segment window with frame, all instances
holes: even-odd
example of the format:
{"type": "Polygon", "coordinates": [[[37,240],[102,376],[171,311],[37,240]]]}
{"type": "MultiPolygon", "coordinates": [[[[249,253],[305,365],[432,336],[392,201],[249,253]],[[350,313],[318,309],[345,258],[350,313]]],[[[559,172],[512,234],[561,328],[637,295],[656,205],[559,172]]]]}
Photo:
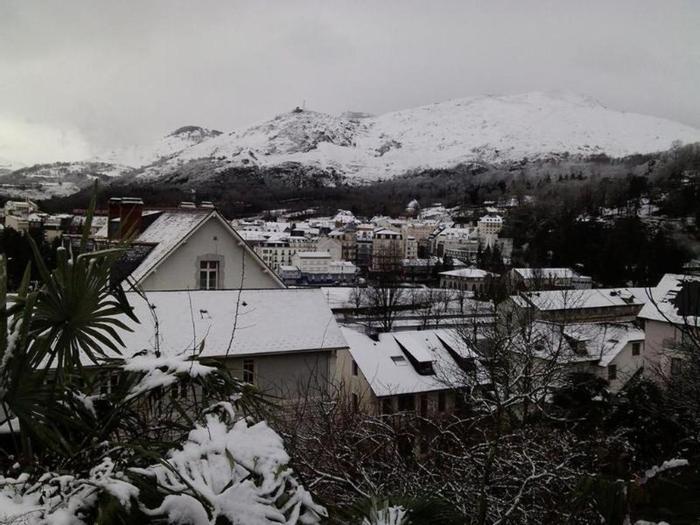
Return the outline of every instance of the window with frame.
{"type": "Polygon", "coordinates": [[[359,398],[357,394],[353,392],[352,397],[352,407],[353,413],[357,413],[359,410],[359,398]]]}
{"type": "Polygon", "coordinates": [[[243,359],[243,381],[250,384],[253,384],[255,379],[255,364],[253,359],[243,359]]]}
{"type": "Polygon", "coordinates": [[[633,356],[637,356],[640,355],[641,347],[641,343],[637,342],[633,342],[632,345],[632,354],[633,356]]]}
{"type": "Polygon", "coordinates": [[[608,380],[611,381],[617,379],[617,366],[615,365],[609,365],[608,368],[608,380]]]}
{"type": "Polygon", "coordinates": [[[674,376],[680,375],[682,371],[683,365],[683,360],[680,358],[674,357],[672,358],[671,359],[671,375],[674,376]]]}
{"type": "Polygon", "coordinates": [[[211,260],[200,261],[200,266],[199,281],[200,289],[217,289],[219,286],[219,261],[211,260]]]}
{"type": "Polygon", "coordinates": [[[352,375],[354,376],[358,376],[358,372],[359,372],[357,363],[353,360],[352,363],[352,375]]]}

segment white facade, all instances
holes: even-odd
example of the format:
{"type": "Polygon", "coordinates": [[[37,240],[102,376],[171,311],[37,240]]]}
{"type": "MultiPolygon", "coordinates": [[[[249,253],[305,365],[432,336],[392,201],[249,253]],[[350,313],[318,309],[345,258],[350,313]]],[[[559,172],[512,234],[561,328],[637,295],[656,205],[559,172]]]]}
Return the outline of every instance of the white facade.
{"type": "Polygon", "coordinates": [[[299,252],[294,255],[292,259],[292,265],[297,267],[303,274],[325,274],[329,273],[332,260],[331,254],[327,252],[299,252]]]}
{"type": "MultiPolygon", "coordinates": [[[[141,288],[146,291],[165,290],[177,290],[211,288],[227,289],[246,288],[284,288],[283,284],[219,215],[214,212],[203,217],[201,222],[187,232],[185,236],[166,246],[157,245],[136,270],[132,274],[141,288]],[[202,282],[203,273],[207,273],[206,285],[202,282]]],[[[152,226],[146,229],[145,234],[152,228],[158,226],[158,219],[152,226]]]]}

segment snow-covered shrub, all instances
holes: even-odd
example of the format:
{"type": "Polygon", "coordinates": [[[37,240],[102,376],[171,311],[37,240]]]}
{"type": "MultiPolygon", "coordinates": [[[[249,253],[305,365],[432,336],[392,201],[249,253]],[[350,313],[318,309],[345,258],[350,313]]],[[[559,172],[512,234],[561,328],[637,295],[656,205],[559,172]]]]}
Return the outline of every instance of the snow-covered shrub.
{"type": "Polygon", "coordinates": [[[272,523],[318,524],[320,517],[326,515],[325,509],[314,503],[310,495],[296,480],[288,464],[290,459],[284,448],[281,437],[264,422],[252,424],[244,418],[236,416],[232,404],[222,403],[215,412],[207,414],[205,424],[197,425],[181,448],[171,451],[162,463],[143,469],[132,469],[133,472],[154,480],[159,491],[166,495],[158,508],[144,510],[152,516],[167,515],[171,523],[190,523],[197,525],[222,522],[222,517],[234,524],[262,525],[272,523]]]}
{"type": "MultiPolygon", "coordinates": [[[[264,422],[252,424],[245,418],[236,416],[232,403],[225,403],[206,416],[205,422],[196,426],[181,447],[171,451],[161,461],[146,467],[138,467],[139,457],[133,454],[117,454],[122,458],[118,465],[109,457],[104,458],[84,476],[45,473],[34,479],[25,473],[13,478],[0,478],[0,522],[33,525],[78,525],[92,523],[109,512],[146,521],[154,517],[170,524],[211,525],[226,523],[252,525],[267,525],[277,523],[307,525],[319,523],[326,512],[297,481],[288,465],[290,459],[285,451],[281,437],[264,422]],[[158,499],[158,507],[148,507],[154,496],[158,499]],[[142,501],[141,494],[148,494],[149,502],[142,501]]],[[[385,522],[397,525],[401,522],[385,522]]]]}

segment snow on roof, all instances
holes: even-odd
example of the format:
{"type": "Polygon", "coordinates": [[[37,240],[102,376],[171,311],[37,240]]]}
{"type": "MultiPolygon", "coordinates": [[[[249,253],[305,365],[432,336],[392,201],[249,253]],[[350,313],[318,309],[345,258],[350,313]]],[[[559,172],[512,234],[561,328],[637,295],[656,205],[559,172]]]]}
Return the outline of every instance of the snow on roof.
{"type": "Polygon", "coordinates": [[[128,292],[127,296],[140,323],[136,324],[129,320],[124,321],[133,331],[121,334],[128,354],[145,349],[156,349],[155,313],[159,324],[158,347],[165,354],[176,354],[204,341],[203,357],[220,357],[226,354],[238,310],[237,322],[229,356],[243,356],[338,349],[348,347],[321,291],[317,289],[247,289],[243,290],[211,290],[147,292],[146,298],[155,308],[151,311],[146,301],[138,293],[128,292]]]}
{"type": "Polygon", "coordinates": [[[380,397],[385,396],[451,389],[456,385],[468,385],[469,378],[458,366],[440,338],[449,339],[451,330],[444,329],[416,331],[396,333],[380,333],[377,342],[366,335],[343,327],[341,331],[347,342],[352,356],[376,396],[380,397]],[[420,375],[407,358],[397,340],[410,343],[411,351],[432,362],[435,374],[430,375],[420,375]]]}
{"type": "Polygon", "coordinates": [[[170,211],[162,213],[159,217],[140,234],[136,241],[142,243],[156,243],[155,247],[132,273],[131,277],[137,282],[144,278],[159,262],[167,254],[173,249],[192,231],[214,212],[210,210],[197,209],[184,211],[170,211]]]}
{"type": "Polygon", "coordinates": [[[488,276],[493,274],[487,271],[475,268],[461,268],[463,269],[449,270],[451,271],[440,272],[440,275],[470,279],[486,278],[488,276]]]}
{"type": "Polygon", "coordinates": [[[377,235],[384,235],[401,236],[400,232],[395,231],[388,228],[382,227],[374,230],[374,234],[377,235]]]}
{"type": "Polygon", "coordinates": [[[524,292],[511,298],[516,304],[522,307],[534,307],[540,310],[584,309],[635,305],[642,306],[649,300],[646,288],[614,288],[609,289],[574,289],[524,292]]]}
{"type": "MultiPolygon", "coordinates": [[[[224,220],[216,210],[199,208],[164,212],[138,236],[135,243],[156,244],[137,268],[131,273],[131,277],[134,281],[138,282],[144,278],[174,249],[201,225],[211,218],[218,218],[222,224],[231,234],[233,238],[240,238],[238,234],[228,222],[224,220]]],[[[241,244],[243,249],[248,251],[255,262],[266,268],[265,264],[241,238],[241,244]]],[[[271,275],[281,286],[282,284],[271,271],[271,275]]]]}
{"type": "Polygon", "coordinates": [[[682,325],[687,323],[691,326],[700,326],[700,276],[676,274],[666,274],[652,291],[652,299],[647,302],[639,314],[640,318],[682,325]]]}
{"type": "Polygon", "coordinates": [[[270,236],[270,234],[265,232],[252,230],[237,230],[238,234],[245,240],[249,242],[260,241],[266,241],[270,236]]]}
{"type": "Polygon", "coordinates": [[[540,352],[544,354],[556,354],[557,359],[562,362],[572,362],[595,361],[598,366],[607,367],[624,348],[629,342],[641,342],[645,340],[645,333],[631,322],[625,323],[573,323],[564,325],[543,321],[533,322],[530,344],[534,343],[536,350],[538,344],[542,345],[540,352]]]}

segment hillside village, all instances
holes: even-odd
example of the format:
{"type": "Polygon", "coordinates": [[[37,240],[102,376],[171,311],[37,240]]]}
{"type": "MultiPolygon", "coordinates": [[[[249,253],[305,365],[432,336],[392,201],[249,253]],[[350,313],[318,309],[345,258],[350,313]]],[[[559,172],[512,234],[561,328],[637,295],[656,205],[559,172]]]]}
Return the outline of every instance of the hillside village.
{"type": "MultiPolygon", "coordinates": [[[[439,203],[422,206],[416,199],[408,202],[401,217],[357,217],[345,209],[323,218],[314,210],[273,210],[260,217],[228,219],[210,202],[183,202],[177,207],[148,207],[140,198],[116,197],[98,214],[46,214],[32,201],[8,201],[4,206],[4,232],[43,242],[75,257],[114,253],[104,274],[110,290],[123,290],[114,312],[106,317],[118,327],[118,346],[99,338],[90,353],[79,353],[77,362],[94,377],[92,403],[117,395],[134,370],[145,375],[125,394],[153,396],[145,429],[159,419],[177,426],[187,403],[206,403],[210,387],[200,384],[195,370],[178,379],[189,365],[217,362],[227,373],[273,404],[267,413],[277,431],[291,439],[297,471],[318,482],[320,494],[334,494],[366,475],[382,477],[389,474],[362,461],[331,478],[318,472],[339,467],[342,446],[359,446],[354,440],[381,439],[399,455],[394,461],[383,458],[389,448],[372,454],[373,461],[406,462],[406,475],[422,479],[408,464],[433,461],[433,455],[452,454],[455,444],[436,444],[447,428],[489,428],[496,413],[501,424],[515,427],[543,416],[566,419],[583,410],[614,409],[640,389],[672,390],[694,375],[700,310],[700,276],[691,260],[685,274],[668,273],[652,285],[606,287],[571,267],[513,267],[513,239],[502,236],[518,202],[486,202],[477,207],[448,209],[439,203]],[[327,424],[336,442],[326,444],[323,455],[292,438],[309,433],[322,442],[328,439],[327,424]],[[375,424],[384,426],[379,434],[368,434],[375,424]],[[123,359],[122,368],[108,364],[123,359]]],[[[11,447],[22,417],[7,410],[0,431],[0,446],[11,447]]]]}
{"type": "MultiPolygon", "coordinates": [[[[361,219],[342,209],[333,217],[313,217],[313,210],[291,213],[279,210],[266,217],[228,220],[209,202],[184,202],[176,209],[147,208],[139,198],[111,198],[106,215],[96,215],[91,222],[90,246],[94,251],[126,243],[125,251],[112,267],[112,281],[122,285],[140,320],[145,317],[147,304],[161,317],[158,348],[174,350],[183,345],[180,320],[192,316],[192,336],[207,333],[207,355],[227,358],[228,365],[244,380],[280,397],[294,390],[292,384],[311,384],[310,370],[314,370],[313,384],[343,385],[355,408],[375,413],[411,411],[440,414],[455,410],[463,381],[492,389],[478,347],[505,326],[529,331],[544,359],[556,347],[558,364],[569,372],[586,372],[602,379],[613,394],[640,376],[660,381],[683,369],[683,353],[674,349],[684,338],[682,325],[695,316],[698,273],[667,274],[653,287],[599,288],[592,279],[570,268],[523,268],[511,267],[512,239],[500,237],[511,204],[486,203],[471,213],[472,221],[466,220],[462,210],[448,210],[439,204],[423,207],[415,200],[408,203],[403,216],[361,219]],[[688,312],[673,308],[675,297],[689,296],[688,312]],[[224,335],[240,322],[228,343],[224,335]]],[[[43,214],[32,201],[8,201],[4,206],[5,228],[27,233],[40,230],[47,241],[78,249],[82,216],[43,214]]],[[[155,345],[153,326],[143,321],[125,339],[126,347],[134,350],[155,345]]]]}
{"type": "MultiPolygon", "coordinates": [[[[96,326],[115,325],[114,339],[100,337],[80,347],[73,365],[89,371],[74,377],[83,393],[57,402],[112,407],[131,406],[131,415],[117,422],[141,422],[131,430],[150,447],[173,446],[178,435],[163,429],[188,428],[189,418],[232,395],[247,400],[235,409],[267,420],[294,458],[294,469],[324,502],[359,498],[376,483],[439,487],[469,478],[477,486],[485,464],[481,456],[454,452],[465,446],[494,451],[504,443],[499,470],[521,469],[503,494],[493,495],[490,512],[505,513],[522,489],[553,502],[574,490],[567,480],[630,473],[656,465],[661,471],[654,482],[630,482],[627,490],[653,498],[678,476],[693,476],[685,456],[694,457],[685,440],[666,442],[655,434],[629,438],[625,433],[648,423],[663,425],[669,411],[684,406],[697,377],[700,270],[691,252],[664,261],[669,249],[657,233],[642,239],[661,255],[645,262],[652,271],[636,271],[625,261],[644,261],[620,252],[618,281],[584,262],[565,266],[532,266],[527,261],[550,260],[546,222],[531,234],[529,222],[546,203],[537,194],[451,207],[410,199],[397,216],[359,216],[344,208],[326,216],[316,208],[271,209],[256,215],[228,218],[209,200],[182,201],[176,206],[154,206],[135,196],[110,197],[95,209],[48,214],[33,200],[6,201],[3,208],[8,298],[58,289],[67,298],[73,297],[70,286],[101,281],[110,307],[96,326]],[[615,466],[594,447],[598,439],[612,439],[614,447],[658,447],[658,451],[615,466]],[[586,448],[591,464],[578,464],[571,440],[586,448]],[[566,478],[551,473],[552,456],[566,467],[566,478]],[[38,258],[54,269],[49,277],[36,267],[38,258]],[[544,482],[531,483],[529,461],[544,482]],[[498,428],[509,429],[502,439],[488,434],[498,428]],[[653,414],[639,413],[652,400],[653,414]],[[549,492],[555,479],[562,496],[549,492]],[[454,466],[447,471],[437,466],[446,460],[454,466]],[[62,273],[82,268],[72,279],[62,273]],[[365,442],[382,443],[366,451],[365,442]],[[26,263],[34,267],[27,282],[26,263]],[[99,273],[83,282],[82,274],[99,273]],[[523,447],[529,460],[517,455],[523,447]]],[[[652,233],[671,228],[692,232],[694,216],[673,219],[645,195],[615,208],[599,208],[594,215],[569,211],[570,227],[603,234],[602,242],[610,242],[625,223],[652,233]]],[[[22,396],[16,409],[5,407],[0,430],[0,448],[16,451],[25,419],[22,396]]],[[[473,493],[449,489],[443,497],[454,498],[461,517],[473,503],[473,493]]],[[[294,490],[298,511],[319,518],[323,513],[294,490]]],[[[34,322],[43,324],[41,310],[62,304],[49,294],[34,322]]],[[[693,404],[672,419],[676,426],[692,414],[693,404]]],[[[97,409],[86,416],[96,430],[103,427],[89,418],[103,417],[97,409]]],[[[19,385],[27,365],[16,362],[19,385]]],[[[649,513],[649,505],[640,502],[638,512],[649,513]]],[[[614,484],[603,491],[618,494],[614,484]]]]}
{"type": "Polygon", "coordinates": [[[376,2],[297,0],[292,2],[4,0],[0,10],[0,525],[700,525],[700,38],[700,2],[620,1],[376,2]]]}

